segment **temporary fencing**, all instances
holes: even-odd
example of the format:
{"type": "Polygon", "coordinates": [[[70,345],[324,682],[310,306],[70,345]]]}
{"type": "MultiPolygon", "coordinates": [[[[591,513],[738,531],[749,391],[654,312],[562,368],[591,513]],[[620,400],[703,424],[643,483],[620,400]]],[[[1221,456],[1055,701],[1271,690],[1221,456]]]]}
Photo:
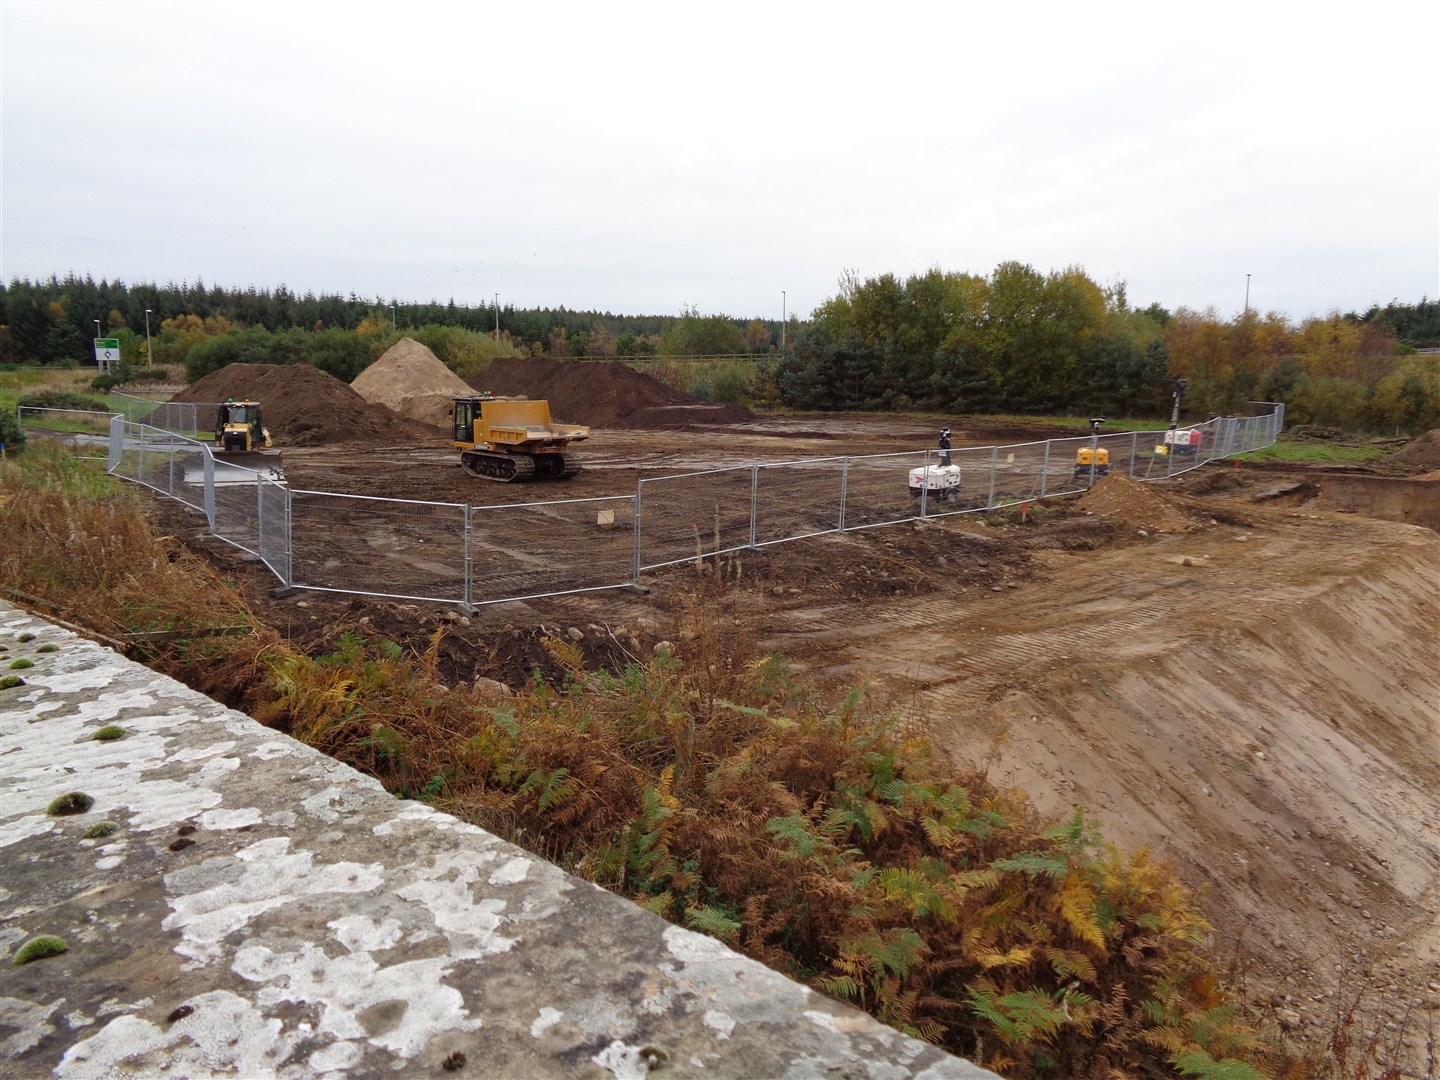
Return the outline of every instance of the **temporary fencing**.
{"type": "Polygon", "coordinates": [[[468,509],[465,505],[356,496],[314,491],[290,492],[292,579],[286,585],[325,591],[372,594],[397,598],[463,603],[467,597],[468,509]]]}
{"type": "MultiPolygon", "coordinates": [[[[724,468],[642,479],[633,495],[478,506],[293,490],[274,477],[216,461],[209,445],[157,426],[114,417],[110,424],[110,471],[204,511],[216,536],[258,557],[280,579],[280,586],[469,606],[637,585],[642,573],[687,561],[832,533],[991,510],[1084,491],[1110,472],[1149,482],[1273,444],[1283,426],[1283,404],[1251,403],[1268,410],[1259,416],[1217,418],[1177,433],[1127,432],[984,447],[821,458],[724,468]],[[944,463],[959,467],[959,487],[938,490],[908,485],[910,471],[944,463]]],[[[183,427],[195,418],[176,413],[164,419],[183,427]]]]}

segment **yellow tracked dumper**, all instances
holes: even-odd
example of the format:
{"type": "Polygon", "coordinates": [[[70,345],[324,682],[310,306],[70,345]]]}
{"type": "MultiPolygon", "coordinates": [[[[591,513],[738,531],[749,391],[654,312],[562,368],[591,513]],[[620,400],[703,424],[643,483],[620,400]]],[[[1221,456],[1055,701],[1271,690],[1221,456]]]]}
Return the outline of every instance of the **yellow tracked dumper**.
{"type": "Polygon", "coordinates": [[[548,401],[497,398],[482,395],[455,399],[452,413],[454,445],[461,450],[461,465],[470,475],[499,482],[522,482],[534,479],[561,479],[578,473],[579,465],[565,453],[569,443],[588,438],[592,430],[587,426],[554,423],[551,418],[548,401]]]}

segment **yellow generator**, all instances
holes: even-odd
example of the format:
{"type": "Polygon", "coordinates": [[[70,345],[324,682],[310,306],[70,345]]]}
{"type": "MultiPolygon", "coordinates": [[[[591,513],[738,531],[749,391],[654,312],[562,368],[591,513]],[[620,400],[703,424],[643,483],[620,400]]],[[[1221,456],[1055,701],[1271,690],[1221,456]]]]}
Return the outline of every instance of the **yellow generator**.
{"type": "Polygon", "coordinates": [[[1093,448],[1086,446],[1077,450],[1074,476],[1079,477],[1089,476],[1096,477],[1107,475],[1109,471],[1109,453],[1107,448],[1093,448]]]}
{"type": "Polygon", "coordinates": [[[461,450],[461,465],[469,475],[501,482],[522,482],[534,479],[561,479],[575,474],[580,468],[572,457],[567,460],[566,451],[569,443],[588,438],[592,430],[585,426],[553,423],[548,401],[495,398],[483,395],[455,399],[452,413],[454,445],[461,450]]]}

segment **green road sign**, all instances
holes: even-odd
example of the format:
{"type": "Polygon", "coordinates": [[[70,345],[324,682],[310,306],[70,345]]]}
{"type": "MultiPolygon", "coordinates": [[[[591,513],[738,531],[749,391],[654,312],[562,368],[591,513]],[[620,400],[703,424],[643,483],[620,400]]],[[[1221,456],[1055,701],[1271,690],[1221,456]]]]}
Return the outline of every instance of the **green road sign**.
{"type": "Polygon", "coordinates": [[[103,369],[108,370],[111,365],[120,362],[119,338],[95,338],[94,343],[95,355],[98,366],[103,369]]]}

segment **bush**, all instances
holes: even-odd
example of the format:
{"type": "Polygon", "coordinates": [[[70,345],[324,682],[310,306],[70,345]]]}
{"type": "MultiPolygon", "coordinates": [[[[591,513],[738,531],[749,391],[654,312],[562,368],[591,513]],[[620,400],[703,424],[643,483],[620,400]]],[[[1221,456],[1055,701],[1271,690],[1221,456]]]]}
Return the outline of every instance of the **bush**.
{"type": "Polygon", "coordinates": [[[85,394],[61,390],[48,390],[20,397],[18,405],[35,408],[78,410],[83,411],[108,411],[107,403],[85,394]]]}
{"type": "Polygon", "coordinates": [[[0,413],[0,444],[4,445],[7,454],[17,452],[23,449],[26,443],[26,437],[20,426],[16,415],[8,412],[0,413]]]}
{"type": "Polygon", "coordinates": [[[90,384],[91,389],[100,392],[107,392],[116,387],[134,380],[135,372],[128,363],[122,360],[107,371],[103,372],[95,377],[90,384]]]}

